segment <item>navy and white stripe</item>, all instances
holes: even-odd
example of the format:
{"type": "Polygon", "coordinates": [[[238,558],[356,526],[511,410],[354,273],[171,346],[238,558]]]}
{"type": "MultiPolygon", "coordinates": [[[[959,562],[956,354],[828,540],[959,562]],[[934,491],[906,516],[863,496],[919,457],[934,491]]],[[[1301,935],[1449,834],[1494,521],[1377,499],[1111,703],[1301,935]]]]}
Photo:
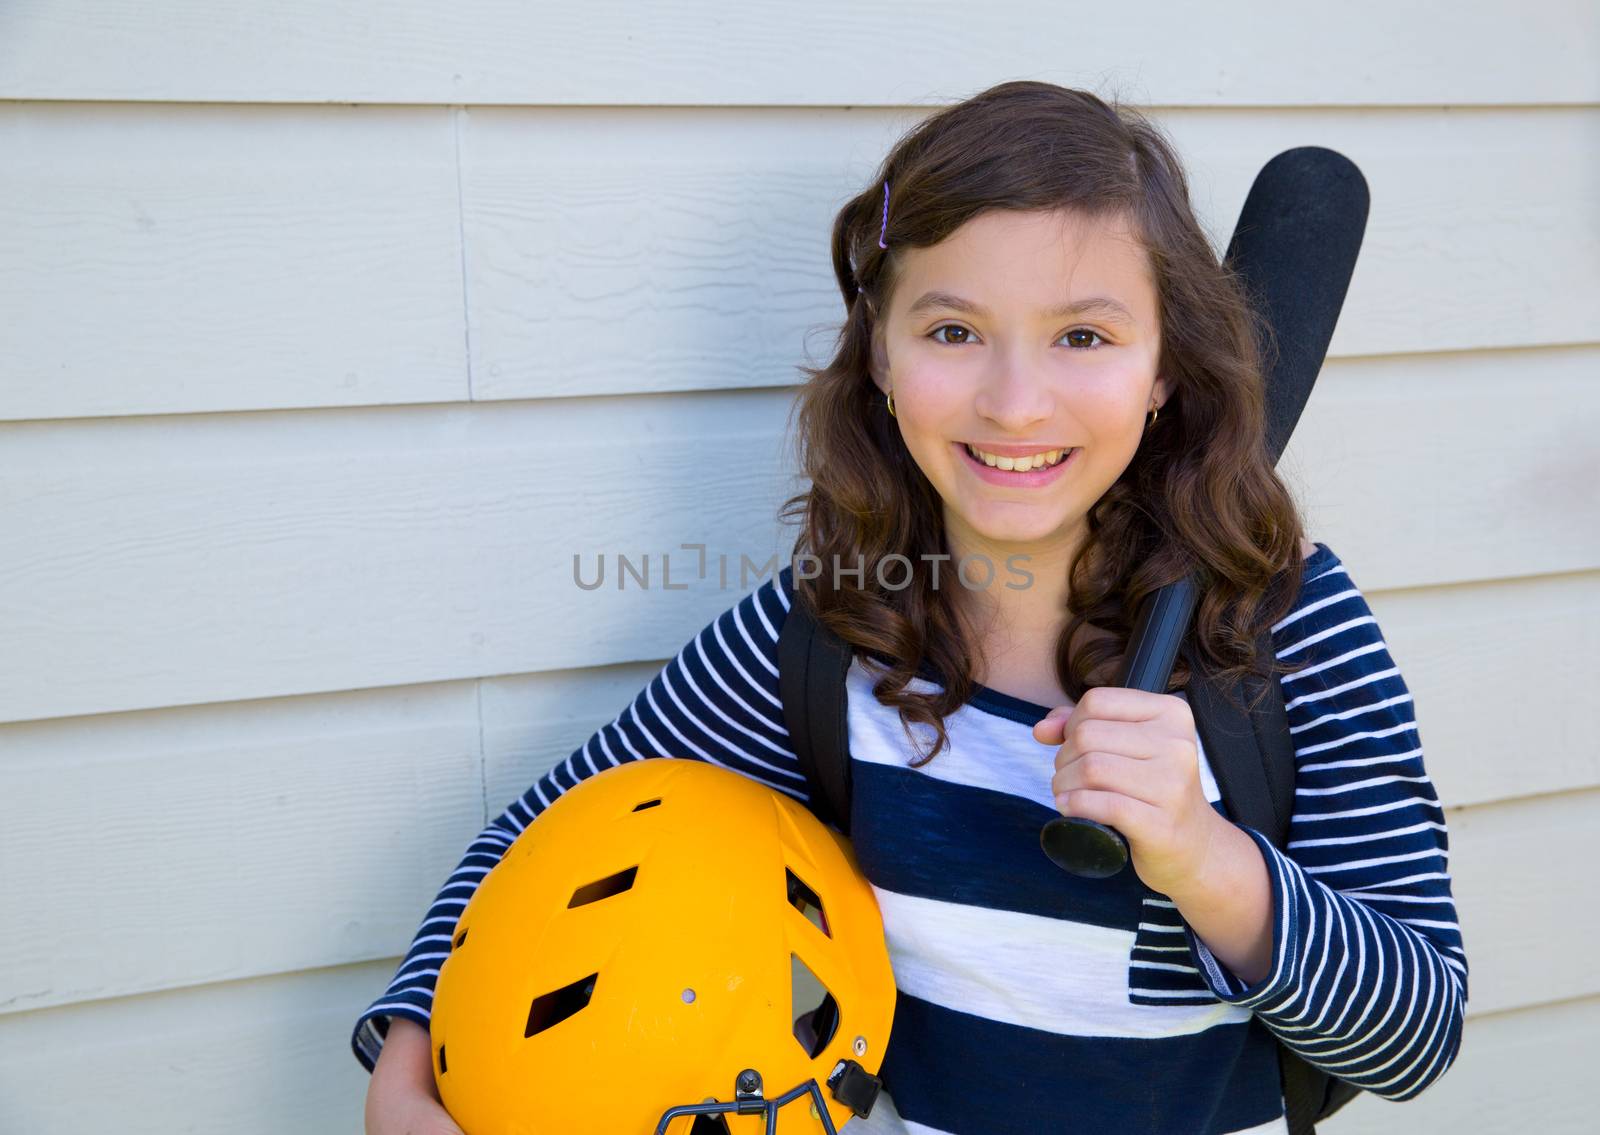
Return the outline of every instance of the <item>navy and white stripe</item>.
{"type": "MultiPolygon", "coordinates": [[[[985,687],[946,720],[952,747],[916,770],[898,716],[872,699],[873,665],[858,657],[848,674],[854,849],[879,901],[900,995],[882,1071],[886,1087],[871,1117],[851,1121],[858,1134],[1033,1131],[1071,1119],[1123,1131],[1283,1132],[1275,1037],[1333,1073],[1389,1099],[1409,1099],[1442,1075],[1459,1052],[1468,971],[1450,891],[1445,820],[1424,769],[1411,698],[1363,598],[1332,551],[1319,544],[1294,610],[1272,630],[1277,656],[1311,664],[1281,680],[1297,756],[1297,793],[1287,855],[1249,828],[1271,871],[1275,905],[1272,971],[1252,987],[1228,972],[1186,925],[1176,907],[1127,870],[1110,880],[1083,880],[1058,871],[1038,852],[1038,827],[1055,812],[1049,789],[1050,755],[1030,734],[1046,708],[985,687]]],[[[582,778],[623,761],[668,755],[713,761],[804,801],[805,788],[780,717],[776,657],[778,634],[794,593],[787,567],[701,630],[625,709],[484,828],[430,909],[389,987],[356,1021],[351,1047],[370,1070],[392,1015],[427,1024],[434,981],[457,918],[481,878],[538,812],[582,778]]],[[[1219,811],[1220,794],[1201,745],[1201,782],[1219,811]]]]}

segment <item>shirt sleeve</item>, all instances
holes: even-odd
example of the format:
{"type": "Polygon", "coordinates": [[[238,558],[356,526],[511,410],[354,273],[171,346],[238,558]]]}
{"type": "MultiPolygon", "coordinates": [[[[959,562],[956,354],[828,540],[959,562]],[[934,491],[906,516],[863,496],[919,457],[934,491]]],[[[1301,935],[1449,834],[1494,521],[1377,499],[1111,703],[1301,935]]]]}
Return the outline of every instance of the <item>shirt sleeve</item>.
{"type": "Polygon", "coordinates": [[[491,820],[476,836],[430,906],[387,988],[357,1018],[351,1036],[352,1051],[363,1067],[372,1072],[393,1017],[403,1017],[428,1027],[435,983],[458,920],[478,886],[528,824],[564,792],[598,771],[631,761],[657,757],[700,759],[735,770],[808,804],[808,794],[782,718],[778,684],[777,640],[793,596],[792,568],[786,566],[701,630],[611,722],[607,723],[491,820]]]}
{"type": "Polygon", "coordinates": [[[1256,984],[1243,982],[1216,958],[1185,920],[1184,931],[1203,978],[1219,1000],[1252,1009],[1270,1030],[1311,1065],[1389,1100],[1409,1100],[1446,1072],[1459,1052],[1467,993],[1467,962],[1451,892],[1445,817],[1424,766],[1413,700],[1363,595],[1327,546],[1310,561],[1297,607],[1272,630],[1277,658],[1307,665],[1280,678],[1296,754],[1295,804],[1285,854],[1260,832],[1246,827],[1268,864],[1274,904],[1271,971],[1256,984]]]}

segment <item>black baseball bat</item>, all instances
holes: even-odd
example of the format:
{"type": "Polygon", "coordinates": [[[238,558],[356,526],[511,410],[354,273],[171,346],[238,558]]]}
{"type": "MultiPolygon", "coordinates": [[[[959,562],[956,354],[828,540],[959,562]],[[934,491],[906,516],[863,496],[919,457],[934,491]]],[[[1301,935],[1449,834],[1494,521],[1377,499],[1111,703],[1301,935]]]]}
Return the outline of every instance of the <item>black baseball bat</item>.
{"type": "MultiPolygon", "coordinates": [[[[1223,262],[1232,264],[1272,332],[1278,351],[1266,364],[1265,436],[1272,463],[1277,463],[1302,413],[1324,361],[1361,247],[1370,201],[1367,183],[1356,165],[1340,153],[1323,147],[1309,146],[1287,150],[1272,158],[1258,173],[1247,196],[1223,262]]],[[[1116,685],[1160,694],[1166,691],[1180,643],[1189,632],[1201,588],[1195,574],[1159,588],[1142,603],[1116,685]]],[[[1040,836],[1043,852],[1062,869],[1087,878],[1105,878],[1120,872],[1130,859],[1126,839],[1113,828],[1086,818],[1061,816],[1046,822],[1040,836]]]]}

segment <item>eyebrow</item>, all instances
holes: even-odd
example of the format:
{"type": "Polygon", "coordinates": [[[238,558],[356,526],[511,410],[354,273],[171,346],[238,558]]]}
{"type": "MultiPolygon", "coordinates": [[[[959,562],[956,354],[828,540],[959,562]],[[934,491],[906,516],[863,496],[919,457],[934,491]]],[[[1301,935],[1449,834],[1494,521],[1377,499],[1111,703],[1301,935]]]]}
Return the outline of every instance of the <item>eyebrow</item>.
{"type": "MultiPolygon", "coordinates": [[[[1097,296],[1069,302],[1041,311],[1041,316],[1052,319],[1078,314],[1092,315],[1136,325],[1137,321],[1123,304],[1109,297],[1097,296]]],[[[913,303],[908,310],[908,317],[937,308],[949,308],[980,318],[987,318],[990,313],[980,305],[953,294],[930,290],[913,303]]]]}

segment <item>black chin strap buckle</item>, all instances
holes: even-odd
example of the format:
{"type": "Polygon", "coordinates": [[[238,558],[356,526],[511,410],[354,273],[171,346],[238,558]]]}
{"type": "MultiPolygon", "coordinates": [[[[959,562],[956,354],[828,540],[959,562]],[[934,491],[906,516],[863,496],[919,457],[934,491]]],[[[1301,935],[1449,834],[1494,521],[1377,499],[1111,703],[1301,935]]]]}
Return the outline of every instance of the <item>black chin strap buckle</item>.
{"type": "Polygon", "coordinates": [[[881,1088],[881,1079],[867,1072],[863,1067],[853,1060],[840,1060],[826,1081],[835,1099],[847,1106],[858,1117],[865,1118],[870,1114],[881,1088]]]}

